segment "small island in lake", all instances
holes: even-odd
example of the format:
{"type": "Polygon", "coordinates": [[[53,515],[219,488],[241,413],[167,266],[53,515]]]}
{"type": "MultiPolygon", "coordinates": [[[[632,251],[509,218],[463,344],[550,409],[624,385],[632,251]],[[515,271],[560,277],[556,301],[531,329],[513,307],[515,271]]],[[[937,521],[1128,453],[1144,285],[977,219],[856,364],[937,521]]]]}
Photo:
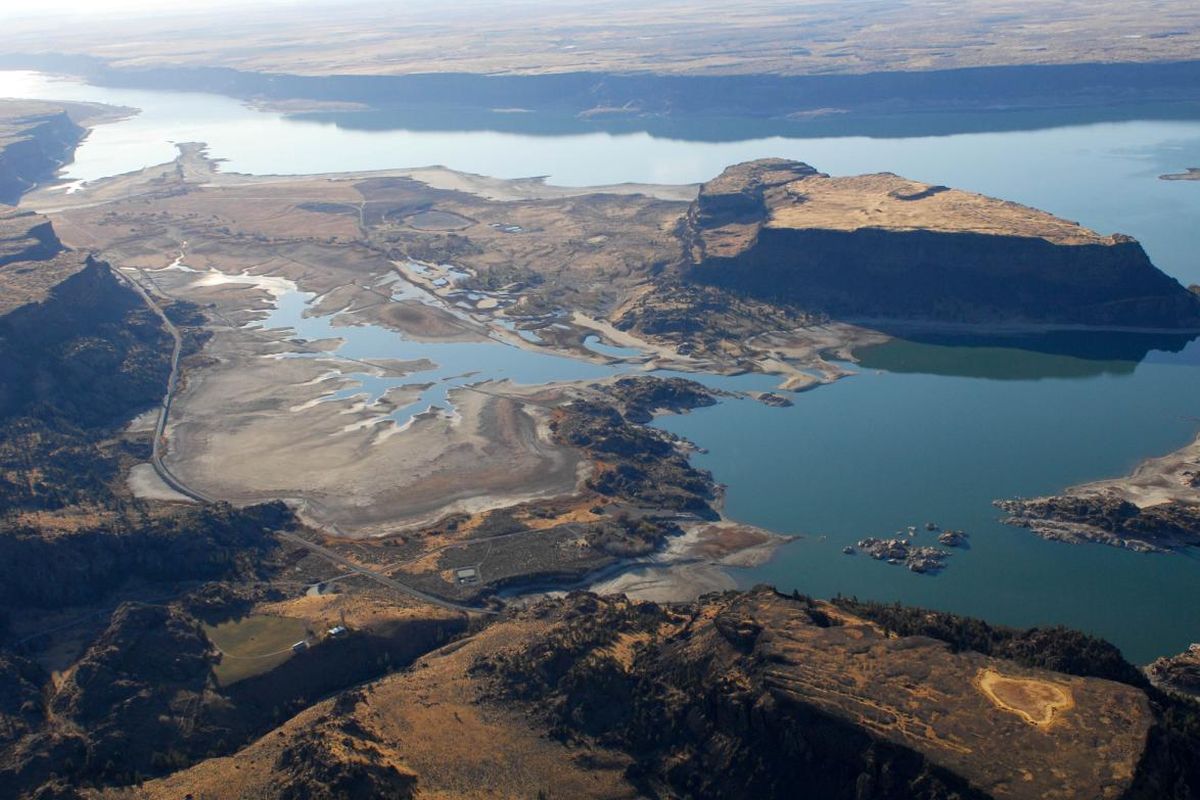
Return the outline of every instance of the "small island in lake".
{"type": "Polygon", "coordinates": [[[1185,172],[1160,175],[1161,180],[1173,181],[1186,180],[1195,180],[1200,181],[1200,167],[1187,168],[1185,172]]]}

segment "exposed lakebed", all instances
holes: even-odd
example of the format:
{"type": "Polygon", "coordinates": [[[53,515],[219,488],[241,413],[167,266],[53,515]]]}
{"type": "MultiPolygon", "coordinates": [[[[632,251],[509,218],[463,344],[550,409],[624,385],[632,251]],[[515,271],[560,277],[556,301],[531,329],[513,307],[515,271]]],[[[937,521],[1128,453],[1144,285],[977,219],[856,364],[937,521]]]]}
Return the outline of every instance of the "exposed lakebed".
{"type": "MultiPolygon", "coordinates": [[[[738,572],[739,579],[825,596],[839,593],[932,606],[1015,624],[1065,624],[1104,635],[1137,661],[1180,650],[1200,636],[1200,559],[1194,555],[1146,556],[1109,548],[1050,543],[998,523],[992,499],[1055,492],[1070,484],[1123,474],[1141,459],[1179,448],[1196,434],[1195,401],[1200,395],[1200,346],[1179,341],[1113,341],[1090,335],[1083,341],[895,342],[865,352],[858,374],[801,396],[790,409],[735,399],[656,423],[708,449],[696,461],[728,486],[725,511],[732,518],[801,537],[765,565],[738,572]],[[934,579],[840,552],[848,543],[917,526],[917,543],[934,544],[927,520],[970,533],[970,550],[955,551],[942,575],[934,579]]],[[[1157,176],[1200,160],[1200,122],[1151,120],[993,133],[911,138],[773,138],[713,143],[659,139],[645,133],[549,135],[349,129],[249,109],[234,100],[209,95],[106,89],[0,72],[0,94],[88,100],[140,107],[140,116],[97,129],[82,146],[65,176],[90,180],[173,158],[172,141],[205,141],[229,169],[256,173],[344,171],[435,163],[501,177],[549,173],[553,182],[578,185],[624,181],[685,182],[708,179],[728,163],[766,155],[797,157],[835,174],[887,170],[1036,205],[1102,230],[1135,234],[1158,265],[1187,282],[1199,280],[1194,231],[1200,230],[1200,193],[1196,184],[1158,181],[1157,176]]],[[[437,367],[407,375],[402,383],[432,383],[417,402],[393,412],[397,422],[434,404],[445,408],[448,387],[502,378],[524,383],[601,378],[624,369],[492,343],[429,344],[375,326],[335,327],[330,318],[302,316],[312,297],[286,289],[267,325],[292,328],[305,339],[342,338],[339,355],[356,358],[430,359],[437,367]]],[[[692,376],[721,389],[767,390],[775,383],[765,376],[692,376]]],[[[362,387],[342,390],[377,397],[388,388],[362,373],[362,387]]],[[[588,348],[620,358],[631,354],[594,341],[588,348]]]]}

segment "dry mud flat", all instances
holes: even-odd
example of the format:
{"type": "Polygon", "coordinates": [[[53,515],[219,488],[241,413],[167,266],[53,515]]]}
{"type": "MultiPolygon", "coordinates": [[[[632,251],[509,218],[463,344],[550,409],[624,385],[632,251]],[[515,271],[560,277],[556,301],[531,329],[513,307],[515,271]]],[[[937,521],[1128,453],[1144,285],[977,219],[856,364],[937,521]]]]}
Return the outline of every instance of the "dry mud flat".
{"type": "Polygon", "coordinates": [[[662,603],[691,602],[710,592],[736,590],[737,585],[728,568],[757,566],[769,560],[776,550],[791,539],[751,526],[729,521],[690,525],[683,534],[671,540],[663,551],[654,555],[646,564],[624,569],[619,574],[592,584],[588,589],[604,595],[624,595],[632,599],[662,603]]]}
{"type": "Polygon", "coordinates": [[[465,389],[454,392],[455,415],[423,412],[403,427],[385,417],[398,405],[415,400],[419,392],[393,392],[371,407],[360,399],[326,400],[329,393],[350,383],[334,358],[275,358],[257,348],[253,337],[233,331],[217,333],[204,353],[217,363],[190,375],[186,388],[177,398],[169,437],[168,466],[181,480],[207,494],[242,504],[284,497],[296,503],[305,519],[348,536],[377,535],[456,511],[475,512],[575,490],[582,459],[575,452],[550,443],[544,410],[506,398],[465,389]]]}
{"type": "MultiPolygon", "coordinates": [[[[549,441],[547,410],[563,398],[524,403],[519,386],[455,389],[449,408],[388,420],[389,413],[416,401],[428,378],[418,373],[369,406],[360,398],[333,399],[332,393],[353,394],[353,372],[400,378],[417,366],[381,361],[365,364],[336,357],[337,340],[297,343],[285,331],[256,331],[246,325],[261,321],[284,293],[298,289],[315,295],[308,313],[332,316],[336,325],[379,325],[421,342],[503,341],[514,346],[602,362],[609,359],[581,344],[589,333],[643,352],[631,362],[731,371],[748,367],[731,358],[719,363],[679,356],[669,344],[631,336],[612,327],[593,305],[644,280],[645,265],[669,256],[675,247],[669,229],[696,187],[558,188],[537,180],[501,181],[434,168],[339,176],[250,176],[220,173],[200,145],[182,145],[177,162],[89,184],[70,195],[46,190],[30,196],[30,204],[50,206],[71,245],[97,250],[168,298],[186,299],[204,307],[211,336],[200,356],[186,362],[167,431],[166,465],[178,478],[204,494],[241,504],[286,497],[310,523],[336,534],[372,536],[419,525],[455,512],[471,513],[576,492],[585,468],[580,453],[549,441]],[[470,224],[473,246],[461,255],[482,286],[472,309],[447,285],[441,260],[413,270],[393,249],[453,246],[428,221],[470,224]],[[510,331],[515,320],[557,319],[536,345],[510,331]],[[514,290],[490,275],[527,262],[546,284],[517,277],[514,290]],[[586,313],[574,306],[555,312],[554,301],[569,297],[581,301],[586,313]]],[[[814,362],[846,332],[829,329],[802,338],[772,339],[760,367],[790,375],[796,388],[818,379],[784,362],[791,357],[814,362]]],[[[141,470],[132,486],[142,494],[164,494],[141,470]]]]}

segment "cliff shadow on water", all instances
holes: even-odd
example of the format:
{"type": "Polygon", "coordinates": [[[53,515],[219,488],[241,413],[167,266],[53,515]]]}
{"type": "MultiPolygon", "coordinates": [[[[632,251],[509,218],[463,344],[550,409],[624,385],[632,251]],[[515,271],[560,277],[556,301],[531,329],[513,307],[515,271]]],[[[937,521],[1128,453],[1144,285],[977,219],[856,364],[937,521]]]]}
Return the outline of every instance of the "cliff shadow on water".
{"type": "Polygon", "coordinates": [[[303,100],[355,104],[362,110],[312,112],[298,118],[356,130],[491,131],[550,136],[592,133],[643,133],[689,141],[720,142],[766,137],[868,136],[882,138],[1025,130],[1136,119],[1200,119],[1200,60],[1150,64],[1081,64],[980,67],[933,71],[808,75],[679,75],[585,72],[527,75],[451,73],[310,76],[251,72],[219,67],[118,68],[94,57],[45,53],[0,53],[0,69],[32,69],[76,75],[95,85],[139,89],[199,91],[255,100],[303,100]]]}
{"type": "Polygon", "coordinates": [[[1131,375],[1142,361],[1164,356],[1174,363],[1200,364],[1200,351],[1190,346],[1200,334],[1192,333],[1148,333],[1089,330],[1068,330],[1020,334],[954,333],[897,328],[885,331],[896,338],[883,344],[863,348],[855,353],[862,368],[898,373],[908,373],[1001,380],[1033,380],[1049,378],[1086,378],[1104,375],[1131,375]]]}
{"type": "Polygon", "coordinates": [[[639,134],[686,142],[725,143],[776,137],[792,138],[865,137],[884,139],[983,133],[1033,131],[1079,125],[1143,120],[1186,121],[1200,119],[1200,102],[1182,101],[1153,104],[1103,105],[1029,109],[996,109],[896,112],[842,110],[806,115],[762,116],[650,113],[634,108],[594,114],[572,110],[510,109],[434,106],[415,102],[397,105],[375,105],[359,110],[314,111],[288,115],[293,121],[330,125],[350,131],[487,132],[550,137],[603,133],[616,136],[639,134]]]}

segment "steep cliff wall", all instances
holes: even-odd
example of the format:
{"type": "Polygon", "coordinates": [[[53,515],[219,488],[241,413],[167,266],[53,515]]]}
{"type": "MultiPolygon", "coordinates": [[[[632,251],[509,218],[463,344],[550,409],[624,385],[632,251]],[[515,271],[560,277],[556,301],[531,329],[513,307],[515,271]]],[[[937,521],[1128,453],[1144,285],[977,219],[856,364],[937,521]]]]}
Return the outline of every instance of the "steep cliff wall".
{"type": "Polygon", "coordinates": [[[1107,237],[1027,207],[885,174],[831,179],[805,166],[773,161],[738,165],[704,187],[689,213],[682,231],[686,247],[684,273],[688,279],[763,300],[857,321],[910,321],[988,324],[1027,323],[1135,328],[1200,328],[1200,300],[1154,266],[1136,240],[1118,235],[1107,237]]]}
{"type": "Polygon", "coordinates": [[[134,290],[120,282],[109,265],[81,253],[63,249],[48,221],[34,214],[0,215],[0,608],[55,607],[94,600],[133,577],[162,581],[215,577],[241,570],[246,552],[257,554],[274,546],[268,530],[287,524],[291,517],[281,505],[235,510],[223,506],[147,509],[123,493],[123,467],[149,457],[148,439],[121,433],[130,419],[161,402],[171,367],[172,338],[134,290]]]}
{"type": "Polygon", "coordinates": [[[48,287],[41,299],[20,305],[0,317],[0,419],[19,414],[42,415],[47,409],[66,417],[72,423],[86,428],[117,421],[160,400],[169,370],[170,341],[157,319],[145,308],[135,293],[118,282],[108,265],[76,253],[65,253],[48,260],[19,262],[30,272],[30,278],[48,282],[60,277],[58,284],[48,287]]]}
{"type": "MultiPolygon", "coordinates": [[[[0,268],[22,261],[44,261],[58,254],[64,249],[49,220],[29,212],[14,212],[0,215],[0,268]]],[[[13,279],[11,287],[5,276],[18,274],[26,276],[20,279],[20,283],[28,287],[30,270],[18,268],[0,275],[0,285],[5,289],[4,299],[0,301],[0,313],[4,313],[22,302],[18,293],[25,287],[14,285],[18,282],[13,279]]]]}
{"type": "Polygon", "coordinates": [[[70,160],[74,150],[85,134],[85,129],[74,122],[63,108],[40,102],[1,100],[0,105],[0,203],[15,205],[23,193],[38,183],[52,177],[63,164],[70,160]]]}

